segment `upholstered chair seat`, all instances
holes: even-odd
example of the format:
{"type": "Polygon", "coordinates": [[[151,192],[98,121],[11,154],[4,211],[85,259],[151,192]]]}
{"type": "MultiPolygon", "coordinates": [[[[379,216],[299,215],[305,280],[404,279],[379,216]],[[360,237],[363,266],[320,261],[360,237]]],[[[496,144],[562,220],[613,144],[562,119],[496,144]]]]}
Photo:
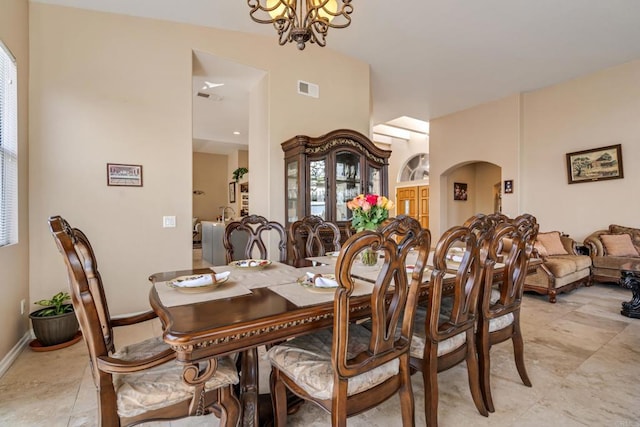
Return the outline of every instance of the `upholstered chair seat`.
{"type": "MultiPolygon", "coordinates": [[[[414,332],[412,338],[410,353],[412,357],[421,358],[424,353],[426,334],[425,327],[427,314],[426,309],[422,307],[418,307],[414,319],[414,332]]],[[[459,348],[466,343],[466,333],[460,333],[439,343],[437,353],[437,357],[450,353],[459,348]]],[[[450,298],[443,298],[439,317],[441,322],[445,322],[449,317],[451,313],[453,300],[450,298]]]]}
{"type": "MultiPolygon", "coordinates": [[[[415,316],[416,322],[414,332],[412,339],[410,353],[412,357],[420,358],[423,356],[424,352],[426,336],[424,328],[419,322],[425,322],[425,311],[420,310],[421,314],[419,313],[415,316]]],[[[439,357],[452,352],[466,343],[466,336],[463,332],[439,343],[437,352],[437,356],[439,357]]]]}
{"type": "MultiPolygon", "coordinates": [[[[117,412],[122,417],[133,417],[152,410],[158,409],[184,401],[193,399],[193,387],[186,384],[182,379],[182,366],[174,362],[170,362],[156,367],[134,373],[118,374],[113,375],[114,388],[117,395],[117,412]]],[[[163,351],[169,348],[159,336],[144,341],[124,347],[112,356],[125,361],[141,360],[163,351]]],[[[237,384],[239,380],[238,374],[233,361],[227,357],[218,359],[218,368],[215,375],[205,384],[205,391],[213,390],[224,386],[237,384]]]]}
{"type": "MultiPolygon", "coordinates": [[[[267,355],[272,364],[293,380],[312,397],[319,399],[331,399],[334,382],[333,370],[331,360],[332,332],[328,329],[313,334],[302,336],[286,342],[270,349],[267,355]]],[[[385,364],[349,379],[347,389],[347,397],[375,387],[399,372],[399,359],[393,359],[385,364]]],[[[352,358],[368,348],[371,332],[360,325],[352,324],[349,328],[349,342],[347,350],[348,358],[352,358]]]]}
{"type": "MultiPolygon", "coordinates": [[[[495,318],[490,319],[489,324],[489,332],[497,331],[503,329],[512,324],[514,320],[514,315],[512,311],[506,314],[495,318]]],[[[490,305],[497,303],[500,298],[500,290],[495,288],[491,290],[490,301],[490,305]]]]}

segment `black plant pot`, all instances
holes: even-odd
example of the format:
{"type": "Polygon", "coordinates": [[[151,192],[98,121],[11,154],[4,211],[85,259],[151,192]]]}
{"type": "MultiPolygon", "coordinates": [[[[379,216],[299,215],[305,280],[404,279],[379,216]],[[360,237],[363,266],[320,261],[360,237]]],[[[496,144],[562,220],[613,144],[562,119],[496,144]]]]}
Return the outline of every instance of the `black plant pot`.
{"type": "Polygon", "coordinates": [[[35,315],[46,308],[35,311],[29,315],[31,319],[35,336],[42,345],[46,347],[63,343],[69,341],[74,338],[79,329],[79,325],[74,311],[69,312],[58,315],[42,317],[35,315]]]}

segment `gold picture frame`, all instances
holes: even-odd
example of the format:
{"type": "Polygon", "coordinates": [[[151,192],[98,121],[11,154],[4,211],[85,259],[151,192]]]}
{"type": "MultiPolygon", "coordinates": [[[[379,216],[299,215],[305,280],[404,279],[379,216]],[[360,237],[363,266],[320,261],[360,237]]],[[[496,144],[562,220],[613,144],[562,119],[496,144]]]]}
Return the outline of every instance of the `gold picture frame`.
{"type": "Polygon", "coordinates": [[[568,178],[568,183],[571,184],[624,178],[621,145],[620,144],[569,153],[566,154],[566,159],[568,178]]]}

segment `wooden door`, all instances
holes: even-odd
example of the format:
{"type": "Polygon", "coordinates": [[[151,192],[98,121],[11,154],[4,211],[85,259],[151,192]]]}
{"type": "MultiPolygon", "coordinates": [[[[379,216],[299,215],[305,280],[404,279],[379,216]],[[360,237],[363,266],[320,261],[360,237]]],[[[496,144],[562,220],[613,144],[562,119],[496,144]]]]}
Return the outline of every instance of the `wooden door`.
{"type": "Polygon", "coordinates": [[[424,228],[429,228],[429,185],[423,186],[418,186],[418,219],[423,229],[424,228]]]}
{"type": "Polygon", "coordinates": [[[396,211],[397,215],[407,215],[413,218],[418,219],[418,213],[417,209],[418,205],[418,186],[412,187],[401,187],[396,189],[396,199],[397,203],[396,206],[396,211]]]}

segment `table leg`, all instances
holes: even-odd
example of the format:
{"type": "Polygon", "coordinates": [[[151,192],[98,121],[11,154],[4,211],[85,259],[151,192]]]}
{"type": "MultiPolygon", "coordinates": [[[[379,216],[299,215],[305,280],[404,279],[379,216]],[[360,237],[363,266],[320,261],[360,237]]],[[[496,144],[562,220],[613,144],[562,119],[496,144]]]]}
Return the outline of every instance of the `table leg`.
{"type": "Polygon", "coordinates": [[[622,303],[622,307],[621,314],[628,317],[635,318],[640,318],[640,272],[623,271],[621,276],[620,285],[625,288],[632,290],[632,298],[630,301],[622,303]]]}
{"type": "Polygon", "coordinates": [[[242,425],[245,427],[259,427],[258,397],[259,390],[258,377],[258,356],[257,347],[241,352],[240,393],[240,397],[242,412],[242,425]]]}

